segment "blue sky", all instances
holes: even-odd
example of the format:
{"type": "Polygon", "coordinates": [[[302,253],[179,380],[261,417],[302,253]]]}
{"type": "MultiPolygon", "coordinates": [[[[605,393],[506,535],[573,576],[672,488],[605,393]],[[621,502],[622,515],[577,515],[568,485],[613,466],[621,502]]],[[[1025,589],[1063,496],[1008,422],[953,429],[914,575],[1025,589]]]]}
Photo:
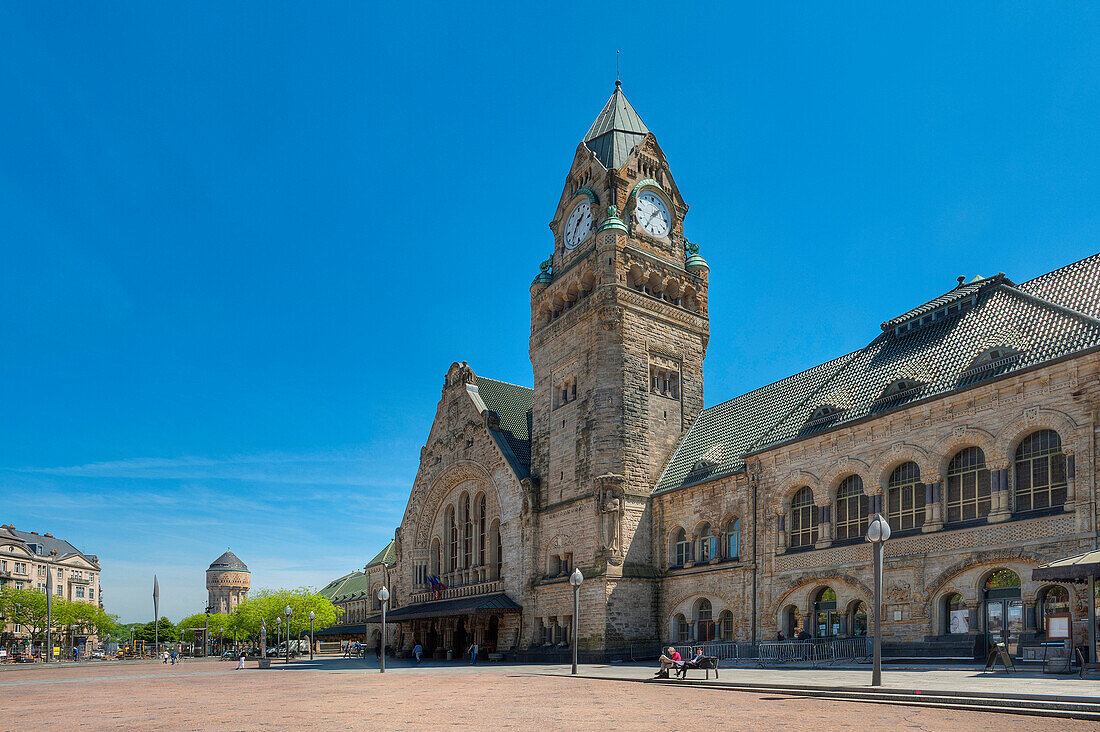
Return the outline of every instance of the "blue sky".
{"type": "Polygon", "coordinates": [[[690,211],[685,230],[711,264],[711,341],[706,367],[706,402],[714,404],[865,344],[879,323],[952,287],[958,275],[1005,273],[1019,281],[1098,251],[1100,187],[1100,7],[1083,4],[999,4],[989,13],[930,3],[900,11],[877,3],[773,6],[754,4],[501,4],[235,3],[224,6],[73,3],[0,6],[0,254],[0,326],[5,348],[0,364],[0,481],[7,524],[60,536],[101,558],[106,606],[131,621],[148,616],[153,571],[161,576],[163,609],[173,618],[202,610],[204,568],[229,545],[251,566],[254,586],[321,585],[369,560],[398,525],[449,363],[465,359],[482,375],[530,385],[528,285],[553,246],[548,226],[576,146],[613,88],[616,49],[622,49],[623,88],[665,150],[690,211]]]}

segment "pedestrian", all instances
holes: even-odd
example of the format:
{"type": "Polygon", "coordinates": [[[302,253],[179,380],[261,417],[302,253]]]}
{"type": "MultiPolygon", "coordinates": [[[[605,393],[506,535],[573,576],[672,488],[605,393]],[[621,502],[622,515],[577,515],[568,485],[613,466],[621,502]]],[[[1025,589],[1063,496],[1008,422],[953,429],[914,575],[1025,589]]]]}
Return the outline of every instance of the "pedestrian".
{"type": "Polygon", "coordinates": [[[75,645],[72,649],[72,659],[75,663],[78,659],[79,652],[75,645]]]}
{"type": "Polygon", "coordinates": [[[245,661],[246,657],[244,652],[242,651],[239,656],[238,665],[236,670],[243,670],[245,667],[245,661]]]}
{"type": "Polygon", "coordinates": [[[476,641],[471,644],[467,650],[469,654],[471,666],[476,664],[479,647],[476,641]]]}
{"type": "Polygon", "coordinates": [[[413,653],[417,664],[421,663],[421,658],[423,653],[423,649],[420,643],[417,643],[413,649],[413,653]]]}
{"type": "Polygon", "coordinates": [[[170,653],[171,661],[171,665],[175,665],[177,661],[177,651],[174,647],[170,653]]]}
{"type": "Polygon", "coordinates": [[[169,652],[166,649],[163,653],[163,663],[168,665],[170,656],[169,652]]]}
{"type": "Polygon", "coordinates": [[[776,641],[781,642],[786,640],[786,639],[782,631],[783,630],[779,630],[776,637],[776,641]]]}

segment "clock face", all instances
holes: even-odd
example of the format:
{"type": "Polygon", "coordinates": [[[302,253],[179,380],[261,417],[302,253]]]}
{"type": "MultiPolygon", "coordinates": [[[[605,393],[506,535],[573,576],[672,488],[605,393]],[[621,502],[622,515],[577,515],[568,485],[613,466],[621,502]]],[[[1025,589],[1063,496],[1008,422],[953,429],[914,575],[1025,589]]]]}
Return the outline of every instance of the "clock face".
{"type": "Polygon", "coordinates": [[[577,204],[570,213],[563,229],[563,237],[566,248],[572,250],[586,239],[592,225],[592,218],[590,201],[586,199],[577,204]]]}
{"type": "Polygon", "coordinates": [[[635,215],[637,221],[645,231],[656,237],[665,237],[670,233],[672,221],[668,207],[663,198],[651,189],[638,194],[635,215]]]}

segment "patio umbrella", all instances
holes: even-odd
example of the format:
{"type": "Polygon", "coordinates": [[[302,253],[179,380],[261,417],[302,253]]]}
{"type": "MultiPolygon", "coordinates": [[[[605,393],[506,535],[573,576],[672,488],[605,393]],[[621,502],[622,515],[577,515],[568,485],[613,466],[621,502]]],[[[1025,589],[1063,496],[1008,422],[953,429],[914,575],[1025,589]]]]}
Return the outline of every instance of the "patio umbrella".
{"type": "Polygon", "coordinates": [[[1096,627],[1095,584],[1096,578],[1100,573],[1100,550],[1094,550],[1041,565],[1032,570],[1032,580],[1039,580],[1069,582],[1077,582],[1088,581],[1088,618],[1089,662],[1096,663],[1096,627]]]}

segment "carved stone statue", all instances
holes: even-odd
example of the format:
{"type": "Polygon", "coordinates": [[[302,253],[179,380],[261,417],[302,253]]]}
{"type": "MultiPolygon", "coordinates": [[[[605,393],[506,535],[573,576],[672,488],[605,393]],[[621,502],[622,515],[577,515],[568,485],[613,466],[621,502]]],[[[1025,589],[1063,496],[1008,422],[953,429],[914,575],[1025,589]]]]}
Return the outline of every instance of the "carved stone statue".
{"type": "Polygon", "coordinates": [[[624,509],[624,500],[618,495],[613,487],[605,487],[601,493],[600,499],[601,537],[601,549],[617,554],[622,551],[622,520],[624,509]]]}

